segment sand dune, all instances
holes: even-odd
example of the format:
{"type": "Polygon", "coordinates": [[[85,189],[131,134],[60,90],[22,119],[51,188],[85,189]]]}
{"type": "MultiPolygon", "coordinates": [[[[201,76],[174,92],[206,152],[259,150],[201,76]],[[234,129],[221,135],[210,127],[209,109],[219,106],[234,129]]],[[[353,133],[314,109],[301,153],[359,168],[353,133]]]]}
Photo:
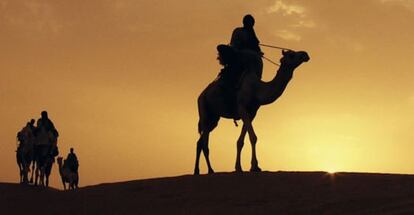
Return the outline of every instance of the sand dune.
{"type": "Polygon", "coordinates": [[[414,175],[373,174],[361,173],[338,173],[333,175],[322,172],[263,172],[238,174],[232,173],[220,173],[212,175],[194,176],[190,175],[166,178],[140,180],[84,187],[76,191],[66,192],[54,189],[48,189],[12,184],[0,183],[0,204],[3,214],[172,214],[414,214],[414,175]]]}

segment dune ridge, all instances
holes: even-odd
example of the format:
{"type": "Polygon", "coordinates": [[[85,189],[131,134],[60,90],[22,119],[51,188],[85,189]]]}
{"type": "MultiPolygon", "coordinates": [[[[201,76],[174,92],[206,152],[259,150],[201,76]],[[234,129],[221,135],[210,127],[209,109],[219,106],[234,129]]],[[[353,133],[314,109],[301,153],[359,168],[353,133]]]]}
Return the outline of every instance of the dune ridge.
{"type": "Polygon", "coordinates": [[[102,184],[80,188],[79,190],[66,192],[51,188],[41,188],[8,183],[0,183],[0,205],[5,214],[414,214],[414,175],[385,174],[373,173],[339,173],[331,174],[324,172],[263,172],[259,173],[218,173],[211,175],[192,176],[188,175],[173,177],[148,179],[102,184]]]}

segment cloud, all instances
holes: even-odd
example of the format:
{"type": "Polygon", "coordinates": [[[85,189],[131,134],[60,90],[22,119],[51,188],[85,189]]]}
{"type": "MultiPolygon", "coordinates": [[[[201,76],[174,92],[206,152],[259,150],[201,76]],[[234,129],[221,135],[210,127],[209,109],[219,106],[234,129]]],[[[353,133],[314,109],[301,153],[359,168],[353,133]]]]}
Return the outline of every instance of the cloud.
{"type": "Polygon", "coordinates": [[[281,12],[283,16],[291,15],[295,15],[304,16],[305,10],[305,8],[299,5],[291,4],[284,3],[282,0],[277,0],[272,6],[268,7],[267,12],[270,13],[277,13],[281,12]]]}
{"type": "Polygon", "coordinates": [[[281,31],[277,31],[276,34],[279,37],[285,40],[296,41],[300,41],[302,39],[300,35],[291,31],[287,30],[279,30],[281,31]]]}
{"type": "Polygon", "coordinates": [[[292,27],[301,28],[299,27],[309,28],[313,28],[317,25],[316,24],[313,20],[302,20],[298,21],[298,23],[293,24],[292,27]]]}
{"type": "Polygon", "coordinates": [[[314,28],[318,25],[316,23],[309,15],[306,7],[298,4],[294,4],[288,3],[282,0],[277,0],[271,5],[266,8],[266,13],[277,16],[279,20],[284,20],[286,28],[275,32],[276,36],[284,40],[291,41],[302,41],[302,36],[300,35],[306,31],[303,30],[314,28]]]}

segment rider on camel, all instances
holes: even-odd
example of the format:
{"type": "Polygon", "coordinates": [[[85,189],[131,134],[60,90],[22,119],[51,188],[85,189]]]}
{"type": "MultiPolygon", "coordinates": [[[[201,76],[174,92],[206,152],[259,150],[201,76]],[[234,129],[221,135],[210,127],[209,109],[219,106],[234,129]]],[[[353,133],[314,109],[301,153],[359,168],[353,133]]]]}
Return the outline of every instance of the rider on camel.
{"type": "Polygon", "coordinates": [[[76,172],[77,174],[79,165],[78,159],[75,153],[74,154],[74,149],[72,148],[70,148],[70,152],[67,156],[67,159],[66,157],[65,163],[72,172],[76,172]]]}
{"type": "Polygon", "coordinates": [[[37,128],[41,128],[44,127],[48,133],[50,131],[56,138],[60,135],[59,134],[54,125],[52,121],[48,118],[48,114],[47,111],[42,111],[41,113],[41,117],[37,122],[37,128]]]}
{"type": "Polygon", "coordinates": [[[259,46],[259,41],[253,28],[255,21],[252,15],[249,14],[244,16],[243,21],[243,27],[239,27],[233,30],[230,45],[218,45],[217,49],[219,53],[219,58],[220,64],[224,66],[224,67],[219,74],[219,79],[223,81],[225,86],[233,88],[237,88],[242,74],[245,69],[243,63],[238,55],[239,52],[250,52],[258,55],[261,57],[263,54],[259,46]]]}
{"type": "Polygon", "coordinates": [[[237,50],[248,50],[253,51],[260,55],[264,55],[263,54],[259,46],[259,41],[256,35],[255,31],[253,27],[255,23],[255,20],[252,15],[249,14],[244,16],[243,21],[243,27],[239,27],[233,30],[232,37],[231,36],[230,46],[236,49],[237,50]]]}
{"type": "Polygon", "coordinates": [[[40,133],[41,130],[45,130],[45,131],[49,137],[47,137],[48,141],[52,141],[52,146],[50,149],[50,153],[55,156],[57,156],[59,152],[58,153],[57,143],[57,139],[59,135],[59,134],[52,121],[49,119],[48,114],[46,111],[42,111],[41,114],[41,118],[37,120],[37,129],[40,133]]]}

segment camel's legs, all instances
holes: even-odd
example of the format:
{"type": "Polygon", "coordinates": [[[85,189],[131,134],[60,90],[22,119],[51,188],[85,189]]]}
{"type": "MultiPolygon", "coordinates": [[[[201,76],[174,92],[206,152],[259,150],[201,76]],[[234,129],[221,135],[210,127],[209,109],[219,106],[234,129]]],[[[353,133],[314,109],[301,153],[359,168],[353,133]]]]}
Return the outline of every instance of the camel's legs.
{"type": "Polygon", "coordinates": [[[197,141],[196,158],[194,171],[194,175],[199,175],[199,161],[202,148],[202,144],[203,134],[201,134],[199,140],[197,141]]]}
{"type": "Polygon", "coordinates": [[[17,160],[17,164],[19,169],[20,183],[23,183],[23,169],[20,157],[18,150],[16,153],[17,153],[16,158],[17,160]]]}
{"type": "Polygon", "coordinates": [[[206,132],[206,137],[203,142],[203,150],[202,150],[205,157],[208,168],[208,174],[210,174],[214,173],[214,171],[211,166],[209,158],[209,150],[208,146],[209,140],[209,133],[206,132]]]}
{"type": "Polygon", "coordinates": [[[21,183],[23,183],[23,171],[21,165],[19,164],[18,166],[19,168],[20,182],[21,183]]]}
{"type": "Polygon", "coordinates": [[[39,171],[40,173],[39,167],[39,163],[37,163],[35,173],[35,180],[34,185],[37,186],[39,178],[39,171]]]}
{"type": "Polygon", "coordinates": [[[44,172],[41,168],[40,173],[40,183],[39,181],[40,186],[45,186],[44,181],[44,172]]]}
{"type": "Polygon", "coordinates": [[[28,184],[29,180],[28,182],[28,168],[29,168],[25,162],[23,165],[23,182],[24,184],[28,184]]]}
{"type": "Polygon", "coordinates": [[[31,166],[27,166],[31,164],[27,164],[27,162],[24,156],[22,156],[22,161],[23,177],[23,183],[26,184],[29,182],[28,179],[28,170],[30,167],[31,166]]]}
{"type": "Polygon", "coordinates": [[[252,152],[251,167],[250,171],[254,172],[258,172],[262,170],[259,168],[257,159],[256,154],[256,149],[257,137],[253,128],[252,123],[253,118],[249,116],[248,112],[242,109],[240,112],[243,122],[246,127],[248,133],[252,148],[252,152]]]}
{"type": "Polygon", "coordinates": [[[209,160],[209,153],[208,144],[209,136],[209,132],[203,132],[200,137],[197,143],[196,160],[195,164],[194,175],[198,175],[199,173],[199,163],[201,152],[202,151],[203,151],[207,164],[209,173],[214,173],[209,160]]]}
{"type": "Polygon", "coordinates": [[[243,125],[240,136],[239,137],[237,141],[237,152],[235,168],[236,172],[242,172],[241,161],[241,152],[244,145],[244,141],[247,130],[245,125],[243,125]]]}
{"type": "Polygon", "coordinates": [[[32,169],[31,178],[30,179],[30,183],[33,183],[33,179],[35,170],[35,163],[33,160],[32,169]]]}

